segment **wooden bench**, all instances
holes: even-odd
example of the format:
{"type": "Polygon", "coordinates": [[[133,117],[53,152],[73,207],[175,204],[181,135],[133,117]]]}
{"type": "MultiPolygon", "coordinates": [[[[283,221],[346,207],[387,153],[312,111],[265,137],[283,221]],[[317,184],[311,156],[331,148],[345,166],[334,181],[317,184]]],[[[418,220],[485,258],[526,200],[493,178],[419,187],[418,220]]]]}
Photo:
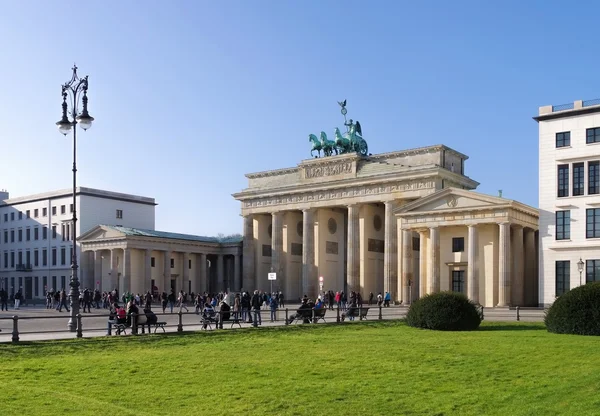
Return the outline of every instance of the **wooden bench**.
{"type": "Polygon", "coordinates": [[[212,317],[207,317],[202,314],[200,314],[200,322],[202,326],[201,330],[212,330],[212,325],[218,325],[218,319],[217,315],[216,315],[212,317]]]}
{"type": "MultiPolygon", "coordinates": [[[[114,320],[110,320],[108,321],[110,326],[115,329],[115,334],[118,335],[126,335],[126,330],[128,327],[127,323],[125,322],[120,323],[114,320]]],[[[110,335],[110,331],[109,329],[109,333],[110,335]]]]}
{"type": "Polygon", "coordinates": [[[325,307],[321,307],[323,308],[314,309],[314,316],[313,323],[317,324],[319,320],[323,320],[323,322],[327,322],[325,320],[325,315],[327,310],[325,307]]]}
{"type": "Polygon", "coordinates": [[[155,322],[157,323],[153,323],[149,324],[148,323],[144,324],[146,325],[150,328],[154,328],[154,331],[152,332],[156,333],[159,328],[163,330],[163,334],[164,333],[166,332],[165,327],[167,324],[167,322],[155,322]]]}
{"type": "Polygon", "coordinates": [[[355,318],[358,317],[360,321],[361,320],[366,320],[367,318],[366,317],[369,309],[367,306],[366,308],[362,307],[362,308],[355,307],[353,308],[349,308],[347,312],[343,314],[342,315],[342,321],[344,321],[345,317],[351,317],[355,318]]]}

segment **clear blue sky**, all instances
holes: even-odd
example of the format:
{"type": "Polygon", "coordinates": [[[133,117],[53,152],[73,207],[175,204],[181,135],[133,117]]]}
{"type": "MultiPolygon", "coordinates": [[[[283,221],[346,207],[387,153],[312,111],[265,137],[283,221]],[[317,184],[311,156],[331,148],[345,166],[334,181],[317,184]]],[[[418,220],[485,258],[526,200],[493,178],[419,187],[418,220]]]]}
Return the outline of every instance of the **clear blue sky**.
{"type": "Polygon", "coordinates": [[[0,185],[16,197],[71,186],[71,139],[60,135],[53,124],[60,118],[60,85],[69,79],[73,61],[90,77],[89,108],[96,121],[92,129],[79,135],[79,185],[155,197],[158,203],[156,229],[207,235],[241,232],[240,206],[230,195],[246,187],[245,173],[292,166],[310,155],[307,135],[343,125],[336,100],[348,99],[348,116],[359,120],[372,154],[442,143],[469,155],[465,173],[481,183],[478,191],[495,195],[500,188],[506,196],[537,207],[538,154],[536,114],[539,106],[600,97],[598,22],[600,7],[592,2],[514,1],[274,1],[13,1],[3,0],[0,18],[1,145],[0,156],[0,185]]]}

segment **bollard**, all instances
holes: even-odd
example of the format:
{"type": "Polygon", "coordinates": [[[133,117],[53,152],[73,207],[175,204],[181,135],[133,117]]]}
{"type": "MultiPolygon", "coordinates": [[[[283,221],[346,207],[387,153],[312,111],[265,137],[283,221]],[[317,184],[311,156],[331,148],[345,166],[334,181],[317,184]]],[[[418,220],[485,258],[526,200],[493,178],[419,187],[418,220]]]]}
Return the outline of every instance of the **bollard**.
{"type": "Polygon", "coordinates": [[[182,313],[180,310],[178,313],[178,319],[177,332],[181,332],[183,331],[182,318],[182,313]]]}
{"type": "Polygon", "coordinates": [[[339,303],[338,303],[336,311],[337,311],[336,316],[337,314],[336,318],[336,322],[339,323],[340,323],[340,308],[339,303]]]}
{"type": "Polygon", "coordinates": [[[15,343],[19,341],[18,322],[18,316],[14,315],[16,316],[13,316],[13,327],[12,338],[12,342],[15,343]]]}
{"type": "Polygon", "coordinates": [[[517,321],[520,321],[520,307],[518,306],[516,306],[517,321]]]}
{"type": "Polygon", "coordinates": [[[315,320],[315,309],[313,306],[311,313],[312,317],[311,319],[312,323],[316,323],[315,320]]]}
{"type": "Polygon", "coordinates": [[[137,335],[138,333],[137,313],[131,313],[131,319],[132,331],[131,329],[132,334],[137,335]]]}
{"type": "Polygon", "coordinates": [[[81,313],[78,313],[77,316],[77,322],[76,337],[78,338],[82,338],[82,317],[81,313]]]}
{"type": "Polygon", "coordinates": [[[285,308],[285,324],[286,326],[289,325],[288,316],[288,308],[285,308]]]}
{"type": "Polygon", "coordinates": [[[110,336],[112,335],[112,324],[109,320],[107,330],[107,335],[110,336]]]}
{"type": "Polygon", "coordinates": [[[379,320],[382,320],[382,306],[380,303],[379,308],[379,320]]]}

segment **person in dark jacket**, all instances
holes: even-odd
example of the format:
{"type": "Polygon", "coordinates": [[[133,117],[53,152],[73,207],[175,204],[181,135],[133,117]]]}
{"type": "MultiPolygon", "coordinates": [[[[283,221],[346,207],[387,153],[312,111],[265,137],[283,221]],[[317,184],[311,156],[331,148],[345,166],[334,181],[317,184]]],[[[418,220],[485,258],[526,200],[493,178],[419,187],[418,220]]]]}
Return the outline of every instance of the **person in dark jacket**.
{"type": "Polygon", "coordinates": [[[253,295],[251,299],[251,305],[253,312],[253,316],[254,324],[257,325],[261,325],[262,323],[260,310],[263,300],[263,298],[259,295],[259,291],[255,290],[253,295]]]}

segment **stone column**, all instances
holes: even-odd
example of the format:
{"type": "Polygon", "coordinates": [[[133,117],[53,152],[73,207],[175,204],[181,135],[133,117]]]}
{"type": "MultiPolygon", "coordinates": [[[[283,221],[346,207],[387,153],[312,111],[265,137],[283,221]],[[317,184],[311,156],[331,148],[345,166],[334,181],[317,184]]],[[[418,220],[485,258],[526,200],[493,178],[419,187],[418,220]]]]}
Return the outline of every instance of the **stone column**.
{"type": "Polygon", "coordinates": [[[215,290],[219,291],[220,290],[225,290],[228,288],[224,287],[226,285],[224,277],[224,255],[220,254],[216,256],[217,258],[217,282],[215,290]]]}
{"type": "Polygon", "coordinates": [[[410,230],[402,230],[402,301],[403,305],[410,305],[412,301],[410,291],[413,279],[414,279],[413,272],[412,231],[410,230]]]}
{"type": "Polygon", "coordinates": [[[498,307],[506,307],[510,306],[511,285],[510,276],[511,271],[510,262],[510,223],[506,222],[499,224],[499,254],[498,265],[499,275],[498,298],[498,307]]]}
{"type": "Polygon", "coordinates": [[[95,250],[94,253],[94,288],[98,288],[99,290],[103,290],[102,285],[103,284],[102,279],[102,250],[95,250]],[[97,285],[96,282],[100,282],[97,285]]]}
{"type": "Polygon", "coordinates": [[[393,210],[395,206],[393,201],[385,201],[384,242],[384,291],[390,293],[394,300],[397,293],[398,250],[397,227],[397,221],[394,215],[393,210]]]}
{"type": "Polygon", "coordinates": [[[272,248],[271,267],[273,272],[277,273],[277,280],[281,281],[283,278],[282,268],[283,264],[283,214],[280,212],[274,212],[272,215],[272,229],[271,244],[272,248]]]}
{"type": "Polygon", "coordinates": [[[189,259],[189,253],[185,252],[183,254],[183,258],[182,279],[182,286],[183,286],[182,290],[187,293],[189,292],[189,259]]]}
{"type": "Polygon", "coordinates": [[[537,306],[536,299],[537,299],[536,288],[536,283],[537,277],[535,274],[535,266],[538,260],[536,255],[535,238],[535,231],[529,228],[524,231],[525,274],[524,272],[525,281],[524,283],[525,293],[525,301],[527,306],[537,306]]]}
{"type": "Polygon", "coordinates": [[[429,231],[430,235],[430,239],[428,249],[428,293],[436,293],[440,291],[440,244],[439,227],[431,227],[429,231]]]}
{"type": "Polygon", "coordinates": [[[125,248],[123,251],[123,270],[121,282],[122,286],[121,293],[127,292],[131,292],[131,249],[125,248]]]}
{"type": "Polygon", "coordinates": [[[207,259],[205,253],[201,253],[197,255],[198,267],[198,293],[204,293],[207,289],[207,259]]]}
{"type": "Polygon", "coordinates": [[[428,271],[428,257],[427,246],[428,230],[420,230],[419,233],[420,238],[419,259],[420,263],[419,266],[419,281],[420,279],[419,290],[420,290],[419,295],[421,297],[425,296],[428,292],[427,293],[428,283],[428,279],[427,275],[428,271]]]}
{"type": "Polygon", "coordinates": [[[516,306],[524,306],[524,259],[523,261],[524,251],[523,227],[519,225],[514,225],[512,232],[512,240],[511,244],[512,248],[511,252],[512,264],[512,292],[511,294],[512,304],[516,306]]]}
{"type": "Polygon", "coordinates": [[[314,250],[314,211],[310,209],[305,209],[303,212],[303,234],[302,271],[302,291],[301,295],[314,296],[311,290],[314,286],[315,253],[314,250]]]}
{"type": "Polygon", "coordinates": [[[239,254],[235,254],[234,259],[234,277],[233,290],[236,291],[240,291],[241,287],[241,257],[239,254]]]}
{"type": "Polygon", "coordinates": [[[467,268],[467,295],[469,299],[475,303],[479,303],[479,277],[478,260],[479,262],[478,249],[479,245],[478,238],[478,231],[475,225],[468,225],[468,255],[467,259],[468,263],[467,268]]]}
{"type": "Polygon", "coordinates": [[[170,268],[171,251],[166,250],[168,251],[164,251],[163,280],[162,285],[162,289],[159,285],[159,291],[165,291],[170,294],[171,286],[171,266],[170,268]]]}
{"type": "Polygon", "coordinates": [[[349,205],[348,210],[347,257],[347,291],[348,295],[353,291],[360,291],[360,238],[359,215],[360,207],[357,205],[349,205]]]}
{"type": "MultiPolygon", "coordinates": [[[[246,291],[253,291],[256,287],[256,277],[255,260],[256,254],[255,249],[253,215],[247,215],[242,218],[244,218],[243,233],[243,286],[246,291]]],[[[202,267],[204,279],[200,281],[203,282],[202,291],[206,290],[206,258],[205,254],[200,255],[204,260],[204,267],[202,267]]]]}
{"type": "MultiPolygon", "coordinates": [[[[110,287],[107,289],[110,291],[114,290],[115,288],[119,289],[121,289],[117,287],[118,281],[118,250],[120,249],[111,249],[111,262],[110,283],[110,287]]],[[[120,291],[119,296],[123,293],[120,291]]]]}
{"type": "Polygon", "coordinates": [[[151,275],[152,277],[151,269],[152,271],[151,264],[151,258],[152,250],[148,249],[145,250],[144,261],[144,281],[143,288],[144,286],[144,291],[148,291],[148,290],[152,292],[152,280],[151,275]]]}

